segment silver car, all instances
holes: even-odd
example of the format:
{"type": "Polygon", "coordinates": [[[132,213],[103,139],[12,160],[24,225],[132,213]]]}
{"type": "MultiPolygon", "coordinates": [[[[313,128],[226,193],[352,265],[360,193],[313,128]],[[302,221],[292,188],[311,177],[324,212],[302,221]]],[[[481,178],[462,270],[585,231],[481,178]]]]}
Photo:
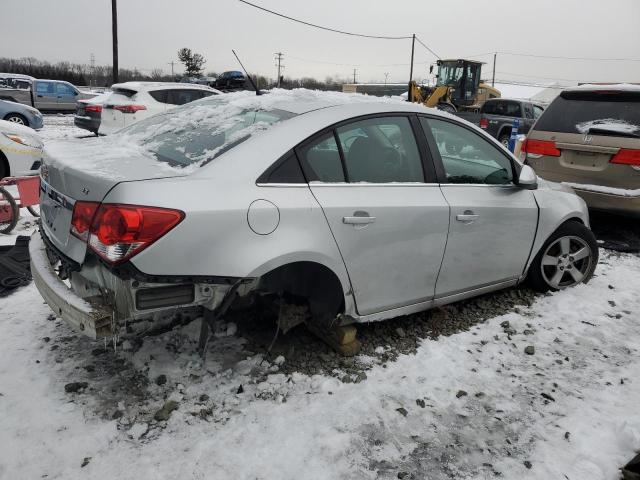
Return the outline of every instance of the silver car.
{"type": "Polygon", "coordinates": [[[537,179],[532,169],[522,165],[495,140],[467,122],[437,110],[404,102],[372,101],[361,95],[275,92],[261,96],[238,93],[207,98],[142,121],[111,137],[48,144],[42,169],[41,229],[31,240],[32,273],[39,291],[55,313],[91,337],[109,336],[138,325],[149,328],[171,313],[190,312],[197,314],[222,311],[237,295],[270,294],[308,305],[310,322],[346,324],[388,319],[518,284],[528,278],[536,288],[557,290],[589,280],[599,257],[584,201],[566,187],[537,179]]]}

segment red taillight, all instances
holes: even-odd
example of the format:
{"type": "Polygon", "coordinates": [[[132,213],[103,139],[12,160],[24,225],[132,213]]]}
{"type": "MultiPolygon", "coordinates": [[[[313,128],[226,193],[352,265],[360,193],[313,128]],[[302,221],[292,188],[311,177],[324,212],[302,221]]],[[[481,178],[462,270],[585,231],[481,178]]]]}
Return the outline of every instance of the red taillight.
{"type": "Polygon", "coordinates": [[[610,163],[621,164],[636,166],[640,166],[640,150],[636,149],[620,149],[619,152],[614,155],[610,161],[610,163]]]}
{"type": "Polygon", "coordinates": [[[71,226],[71,233],[75,236],[88,243],[89,247],[105,260],[114,264],[127,260],[159,239],[179,223],[185,216],[184,212],[177,210],[162,208],[132,205],[112,204],[101,204],[93,202],[76,202],[73,212],[71,226]]]}
{"type": "Polygon", "coordinates": [[[127,260],[147,247],[160,238],[177,225],[185,216],[184,212],[177,210],[154,207],[114,204],[102,204],[98,208],[91,225],[88,244],[99,256],[110,263],[119,263],[127,260]]]}
{"type": "Polygon", "coordinates": [[[488,119],[486,118],[481,118],[479,124],[480,128],[485,129],[487,129],[489,124],[488,119]]]}
{"type": "Polygon", "coordinates": [[[87,241],[91,224],[97,209],[98,209],[99,203],[91,202],[85,202],[77,201],[74,206],[71,223],[71,233],[82,240],[87,241]]]}
{"type": "Polygon", "coordinates": [[[86,105],[84,109],[87,112],[101,113],[102,111],[102,106],[100,105],[86,105]]]}
{"type": "Polygon", "coordinates": [[[142,105],[115,105],[113,108],[123,113],[133,114],[134,113],[141,110],[147,110],[146,106],[142,105]]]}
{"type": "Polygon", "coordinates": [[[522,144],[521,151],[528,154],[542,155],[559,157],[561,153],[559,149],[555,147],[555,142],[551,141],[537,140],[527,138],[522,144]]]}

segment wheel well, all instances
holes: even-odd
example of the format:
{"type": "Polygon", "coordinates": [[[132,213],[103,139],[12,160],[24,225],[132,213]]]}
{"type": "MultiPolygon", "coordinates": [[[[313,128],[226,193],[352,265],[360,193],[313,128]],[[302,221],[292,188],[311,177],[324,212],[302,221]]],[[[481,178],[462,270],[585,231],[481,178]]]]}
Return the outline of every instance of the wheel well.
{"type": "Polygon", "coordinates": [[[511,134],[512,126],[511,126],[506,125],[502,127],[497,136],[498,140],[499,139],[506,133],[510,135],[511,134]]]}
{"type": "Polygon", "coordinates": [[[572,217],[565,220],[565,221],[556,228],[556,230],[560,228],[564,225],[570,222],[577,222],[583,225],[584,225],[584,221],[581,218],[577,217],[572,217]]]}
{"type": "MultiPolygon", "coordinates": [[[[0,173],[4,172],[4,176],[10,176],[11,172],[10,171],[10,167],[8,161],[6,157],[2,151],[0,151],[0,173]]],[[[2,174],[1,176],[0,174],[0,178],[3,178],[2,174]]]]}
{"type": "Polygon", "coordinates": [[[332,270],[325,266],[315,262],[296,262],[280,266],[260,277],[258,289],[264,292],[279,294],[287,294],[303,298],[308,301],[311,314],[314,319],[321,321],[333,319],[339,313],[344,310],[344,294],[340,280],[332,270]]]}
{"type": "Polygon", "coordinates": [[[25,122],[25,126],[29,126],[29,123],[26,117],[23,115],[17,112],[11,112],[6,115],[5,115],[4,119],[6,119],[12,116],[18,116],[22,118],[25,122]]]}

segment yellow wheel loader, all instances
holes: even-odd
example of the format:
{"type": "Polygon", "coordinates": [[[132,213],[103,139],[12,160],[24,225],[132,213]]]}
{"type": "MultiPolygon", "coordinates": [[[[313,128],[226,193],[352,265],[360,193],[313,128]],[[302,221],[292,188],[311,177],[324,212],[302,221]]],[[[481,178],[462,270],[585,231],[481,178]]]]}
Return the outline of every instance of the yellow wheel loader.
{"type": "MultiPolygon", "coordinates": [[[[497,98],[501,96],[500,91],[487,84],[481,82],[481,70],[482,62],[473,61],[464,59],[449,59],[447,60],[438,60],[437,82],[435,86],[418,86],[413,80],[410,85],[409,101],[423,104],[428,107],[432,107],[453,113],[459,111],[478,111],[484,102],[490,98],[497,98]]],[[[434,71],[431,65],[430,72],[434,71]]]]}

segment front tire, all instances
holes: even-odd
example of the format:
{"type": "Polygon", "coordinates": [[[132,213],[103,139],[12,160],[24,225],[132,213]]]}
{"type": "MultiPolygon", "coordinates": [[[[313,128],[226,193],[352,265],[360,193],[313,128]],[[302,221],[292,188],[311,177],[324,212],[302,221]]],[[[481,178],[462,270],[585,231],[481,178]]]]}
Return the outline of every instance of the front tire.
{"type": "Polygon", "coordinates": [[[598,259],[598,248],[595,236],[587,227],[576,221],[569,221],[559,227],[544,244],[534,259],[529,270],[528,279],[532,287],[540,292],[555,291],[574,286],[578,284],[588,282],[593,275],[598,259]]]}
{"type": "Polygon", "coordinates": [[[29,123],[27,119],[23,116],[19,114],[15,113],[9,113],[4,119],[9,122],[18,124],[20,125],[29,126],[29,123]]]}
{"type": "Polygon", "coordinates": [[[455,114],[457,110],[453,104],[449,103],[441,103],[437,104],[437,109],[444,111],[451,114],[455,114]]]}

